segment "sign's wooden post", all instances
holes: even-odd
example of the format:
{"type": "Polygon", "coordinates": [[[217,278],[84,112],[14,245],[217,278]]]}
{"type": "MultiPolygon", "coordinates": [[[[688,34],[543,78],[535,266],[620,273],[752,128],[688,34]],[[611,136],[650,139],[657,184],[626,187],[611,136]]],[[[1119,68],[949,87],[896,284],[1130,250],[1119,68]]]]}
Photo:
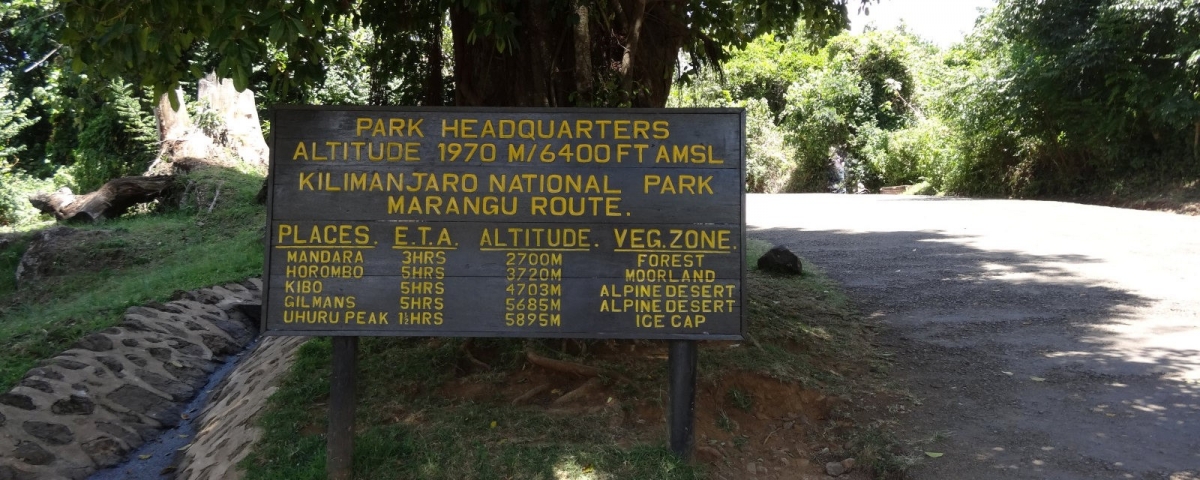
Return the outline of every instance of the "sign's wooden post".
{"type": "Polygon", "coordinates": [[[356,371],[358,337],[332,337],[332,370],[331,374],[327,440],[327,477],[332,480],[348,480],[352,477],[353,467],[356,371]]]}
{"type": "Polygon", "coordinates": [[[741,340],[745,331],[745,112],[739,109],[567,109],[308,107],[273,108],[262,329],[268,335],[335,336],[334,373],[330,410],[329,475],[351,471],[353,420],[353,338],[360,336],[417,336],[636,339],[671,340],[671,448],[685,458],[690,453],[695,395],[696,340],[741,340]]]}
{"type": "Polygon", "coordinates": [[[669,403],[668,415],[669,445],[672,452],[681,459],[690,460],[693,454],[696,369],[697,354],[695,341],[685,340],[670,341],[668,359],[669,383],[668,387],[669,403]]]}

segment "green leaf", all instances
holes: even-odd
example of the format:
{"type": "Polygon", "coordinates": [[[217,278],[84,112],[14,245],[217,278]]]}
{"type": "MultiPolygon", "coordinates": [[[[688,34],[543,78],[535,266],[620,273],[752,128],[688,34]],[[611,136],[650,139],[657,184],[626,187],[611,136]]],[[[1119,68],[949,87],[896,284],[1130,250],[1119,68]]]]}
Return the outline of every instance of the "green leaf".
{"type": "Polygon", "coordinates": [[[940,452],[931,452],[927,451],[923,453],[930,458],[938,458],[943,456],[944,454],[940,452]]]}
{"type": "Polygon", "coordinates": [[[139,32],[138,36],[140,47],[141,45],[142,50],[149,50],[148,43],[150,35],[150,31],[148,27],[143,27],[139,32]]]}
{"type": "Polygon", "coordinates": [[[300,35],[304,36],[308,36],[310,33],[307,28],[302,21],[298,18],[291,18],[292,22],[295,26],[297,31],[300,35]]]}

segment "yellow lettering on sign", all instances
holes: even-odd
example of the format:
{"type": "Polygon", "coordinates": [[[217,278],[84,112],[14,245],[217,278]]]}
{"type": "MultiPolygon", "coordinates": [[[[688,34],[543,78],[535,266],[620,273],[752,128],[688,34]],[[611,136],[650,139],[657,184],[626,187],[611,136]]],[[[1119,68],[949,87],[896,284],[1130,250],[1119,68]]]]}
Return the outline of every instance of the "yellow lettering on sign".
{"type": "MultiPolygon", "coordinates": [[[[484,228],[481,235],[479,244],[481,248],[509,247],[520,248],[588,248],[592,246],[589,237],[592,228],[544,228],[522,227],[508,227],[507,229],[495,228],[484,228]]],[[[531,255],[523,253],[511,253],[508,259],[508,265],[545,265],[550,264],[561,265],[561,255],[557,256],[548,254],[541,256],[531,255]]]]}
{"type": "Polygon", "coordinates": [[[644,266],[653,267],[686,268],[700,267],[703,264],[704,254],[683,254],[677,253],[671,254],[663,253],[661,254],[638,254],[636,264],[640,268],[644,266]]]}
{"type": "Polygon", "coordinates": [[[368,130],[372,128],[373,122],[370,118],[360,117],[356,119],[356,136],[362,136],[362,131],[368,130]]]}
{"type": "Polygon", "coordinates": [[[539,216],[598,216],[619,217],[623,215],[619,210],[620,197],[603,197],[591,196],[578,198],[574,197],[547,196],[532,196],[530,200],[530,213],[539,216]]]}
{"type": "Polygon", "coordinates": [[[575,134],[576,138],[585,138],[592,139],[592,133],[593,123],[589,120],[576,120],[576,130],[575,134]]]}
{"type": "Polygon", "coordinates": [[[706,317],[703,315],[672,315],[670,322],[671,326],[677,328],[699,328],[706,321],[706,317]]]}
{"type": "Polygon", "coordinates": [[[445,291],[444,282],[439,281],[435,282],[425,281],[402,281],[400,285],[400,294],[425,295],[442,295],[445,291]]]}
{"type": "Polygon", "coordinates": [[[289,263],[303,263],[307,262],[327,264],[334,263],[363,263],[363,258],[361,250],[357,249],[346,249],[331,248],[327,249],[312,249],[290,250],[286,253],[286,258],[289,263]]]}
{"type": "Polygon", "coordinates": [[[498,193],[540,193],[563,194],[581,193],[602,194],[620,194],[623,190],[610,186],[608,175],[585,175],[539,174],[515,174],[510,177],[508,174],[489,174],[488,191],[498,193]]]}
{"type": "Polygon", "coordinates": [[[367,117],[357,117],[355,123],[355,136],[362,137],[365,132],[369,131],[371,137],[380,136],[391,136],[424,137],[421,125],[425,119],[421,118],[387,118],[386,122],[383,118],[375,119],[367,117]]]}
{"type": "Polygon", "coordinates": [[[329,309],[333,308],[342,309],[347,308],[352,309],[356,308],[356,297],[352,296],[309,295],[288,295],[284,297],[284,306],[291,308],[318,308],[329,309]]]}
{"type": "Polygon", "coordinates": [[[326,142],[298,142],[293,154],[292,160],[323,161],[359,161],[368,160],[374,162],[386,161],[391,162],[405,161],[409,162],[420,161],[419,150],[420,142],[360,142],[324,141],[326,142]],[[367,153],[364,157],[364,146],[367,153]]]}
{"type": "Polygon", "coordinates": [[[445,268],[440,266],[436,267],[430,266],[401,266],[401,279],[422,279],[443,280],[445,277],[445,268]]]}
{"type": "Polygon", "coordinates": [[[407,310],[443,310],[444,304],[444,300],[440,297],[418,296],[401,296],[398,301],[400,309],[407,310]]]}
{"type": "Polygon", "coordinates": [[[613,231],[618,249],[651,249],[662,247],[661,237],[662,233],[660,229],[634,228],[614,228],[613,231]]]}
{"type": "Polygon", "coordinates": [[[443,324],[443,312],[420,311],[416,312],[402,312],[397,313],[397,324],[402,325],[432,325],[434,326],[443,324]]]}
{"type": "Polygon", "coordinates": [[[666,328],[663,322],[665,316],[662,314],[639,314],[635,316],[635,323],[638,328],[666,328]]]}
{"type": "Polygon", "coordinates": [[[644,189],[643,193],[649,194],[653,188],[659,194],[689,194],[693,195],[714,194],[711,184],[713,176],[689,175],[645,175],[643,181],[644,189]]]}
{"type": "Polygon", "coordinates": [[[714,157],[713,150],[713,146],[706,144],[695,144],[691,145],[670,145],[669,150],[667,145],[660,145],[655,158],[655,163],[682,164],[723,164],[725,160],[714,157]]]}
{"type": "Polygon", "coordinates": [[[691,249],[702,250],[728,250],[731,248],[730,241],[730,230],[721,229],[717,230],[679,229],[670,229],[671,240],[668,247],[673,248],[691,249]]]}
{"type": "Polygon", "coordinates": [[[275,243],[282,245],[309,245],[307,244],[362,246],[370,245],[370,227],[365,225],[333,224],[321,226],[317,225],[312,226],[307,236],[303,236],[298,224],[280,224],[278,228],[278,235],[275,243]]]}
{"type": "Polygon", "coordinates": [[[285,276],[289,278],[348,278],[359,279],[363,278],[365,271],[364,267],[360,265],[289,265],[285,266],[285,276]]]}
{"type": "Polygon", "coordinates": [[[629,120],[615,120],[613,123],[613,138],[620,140],[628,140],[632,138],[630,135],[629,130],[632,122],[629,120]]]}
{"type": "Polygon", "coordinates": [[[654,121],[652,125],[654,132],[653,138],[659,140],[668,139],[670,134],[669,129],[669,122],[662,120],[654,121]]]}
{"type": "Polygon", "coordinates": [[[308,155],[306,147],[304,142],[298,142],[295,150],[293,156],[292,160],[309,160],[308,155]]]}
{"type": "Polygon", "coordinates": [[[638,138],[649,139],[648,131],[650,127],[650,122],[642,120],[637,120],[633,122],[633,138],[638,138]]]}
{"type": "Polygon", "coordinates": [[[423,215],[427,214],[442,215],[464,215],[513,216],[518,213],[519,198],[507,196],[452,196],[420,195],[408,196],[401,195],[397,196],[388,196],[387,214],[412,215],[423,215]]]}

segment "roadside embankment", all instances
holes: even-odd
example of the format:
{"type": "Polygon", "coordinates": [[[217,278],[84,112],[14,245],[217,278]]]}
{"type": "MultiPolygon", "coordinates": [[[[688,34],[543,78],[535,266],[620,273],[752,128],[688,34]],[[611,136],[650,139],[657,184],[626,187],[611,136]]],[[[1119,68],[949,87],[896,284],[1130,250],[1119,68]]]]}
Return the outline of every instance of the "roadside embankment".
{"type": "Polygon", "coordinates": [[[175,300],[129,308],[118,326],[87,335],[71,348],[29,370],[16,387],[0,395],[0,479],[82,479],[98,469],[120,464],[125,455],[181,421],[185,404],[206,384],[210,373],[229,356],[239,352],[257,336],[257,324],[243,312],[243,306],[259,304],[261,281],[252,280],[180,293],[175,300]]]}

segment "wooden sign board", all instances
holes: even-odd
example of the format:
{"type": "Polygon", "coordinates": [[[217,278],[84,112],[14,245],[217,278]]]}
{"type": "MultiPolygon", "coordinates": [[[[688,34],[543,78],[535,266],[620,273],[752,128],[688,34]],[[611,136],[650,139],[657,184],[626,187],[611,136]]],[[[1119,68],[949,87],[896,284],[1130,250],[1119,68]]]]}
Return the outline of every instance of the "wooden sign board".
{"type": "Polygon", "coordinates": [[[355,336],[480,336],[675,339],[740,339],[745,330],[744,112],[732,109],[691,110],[279,107],[273,108],[264,293],[263,330],[269,334],[355,336]]]}

